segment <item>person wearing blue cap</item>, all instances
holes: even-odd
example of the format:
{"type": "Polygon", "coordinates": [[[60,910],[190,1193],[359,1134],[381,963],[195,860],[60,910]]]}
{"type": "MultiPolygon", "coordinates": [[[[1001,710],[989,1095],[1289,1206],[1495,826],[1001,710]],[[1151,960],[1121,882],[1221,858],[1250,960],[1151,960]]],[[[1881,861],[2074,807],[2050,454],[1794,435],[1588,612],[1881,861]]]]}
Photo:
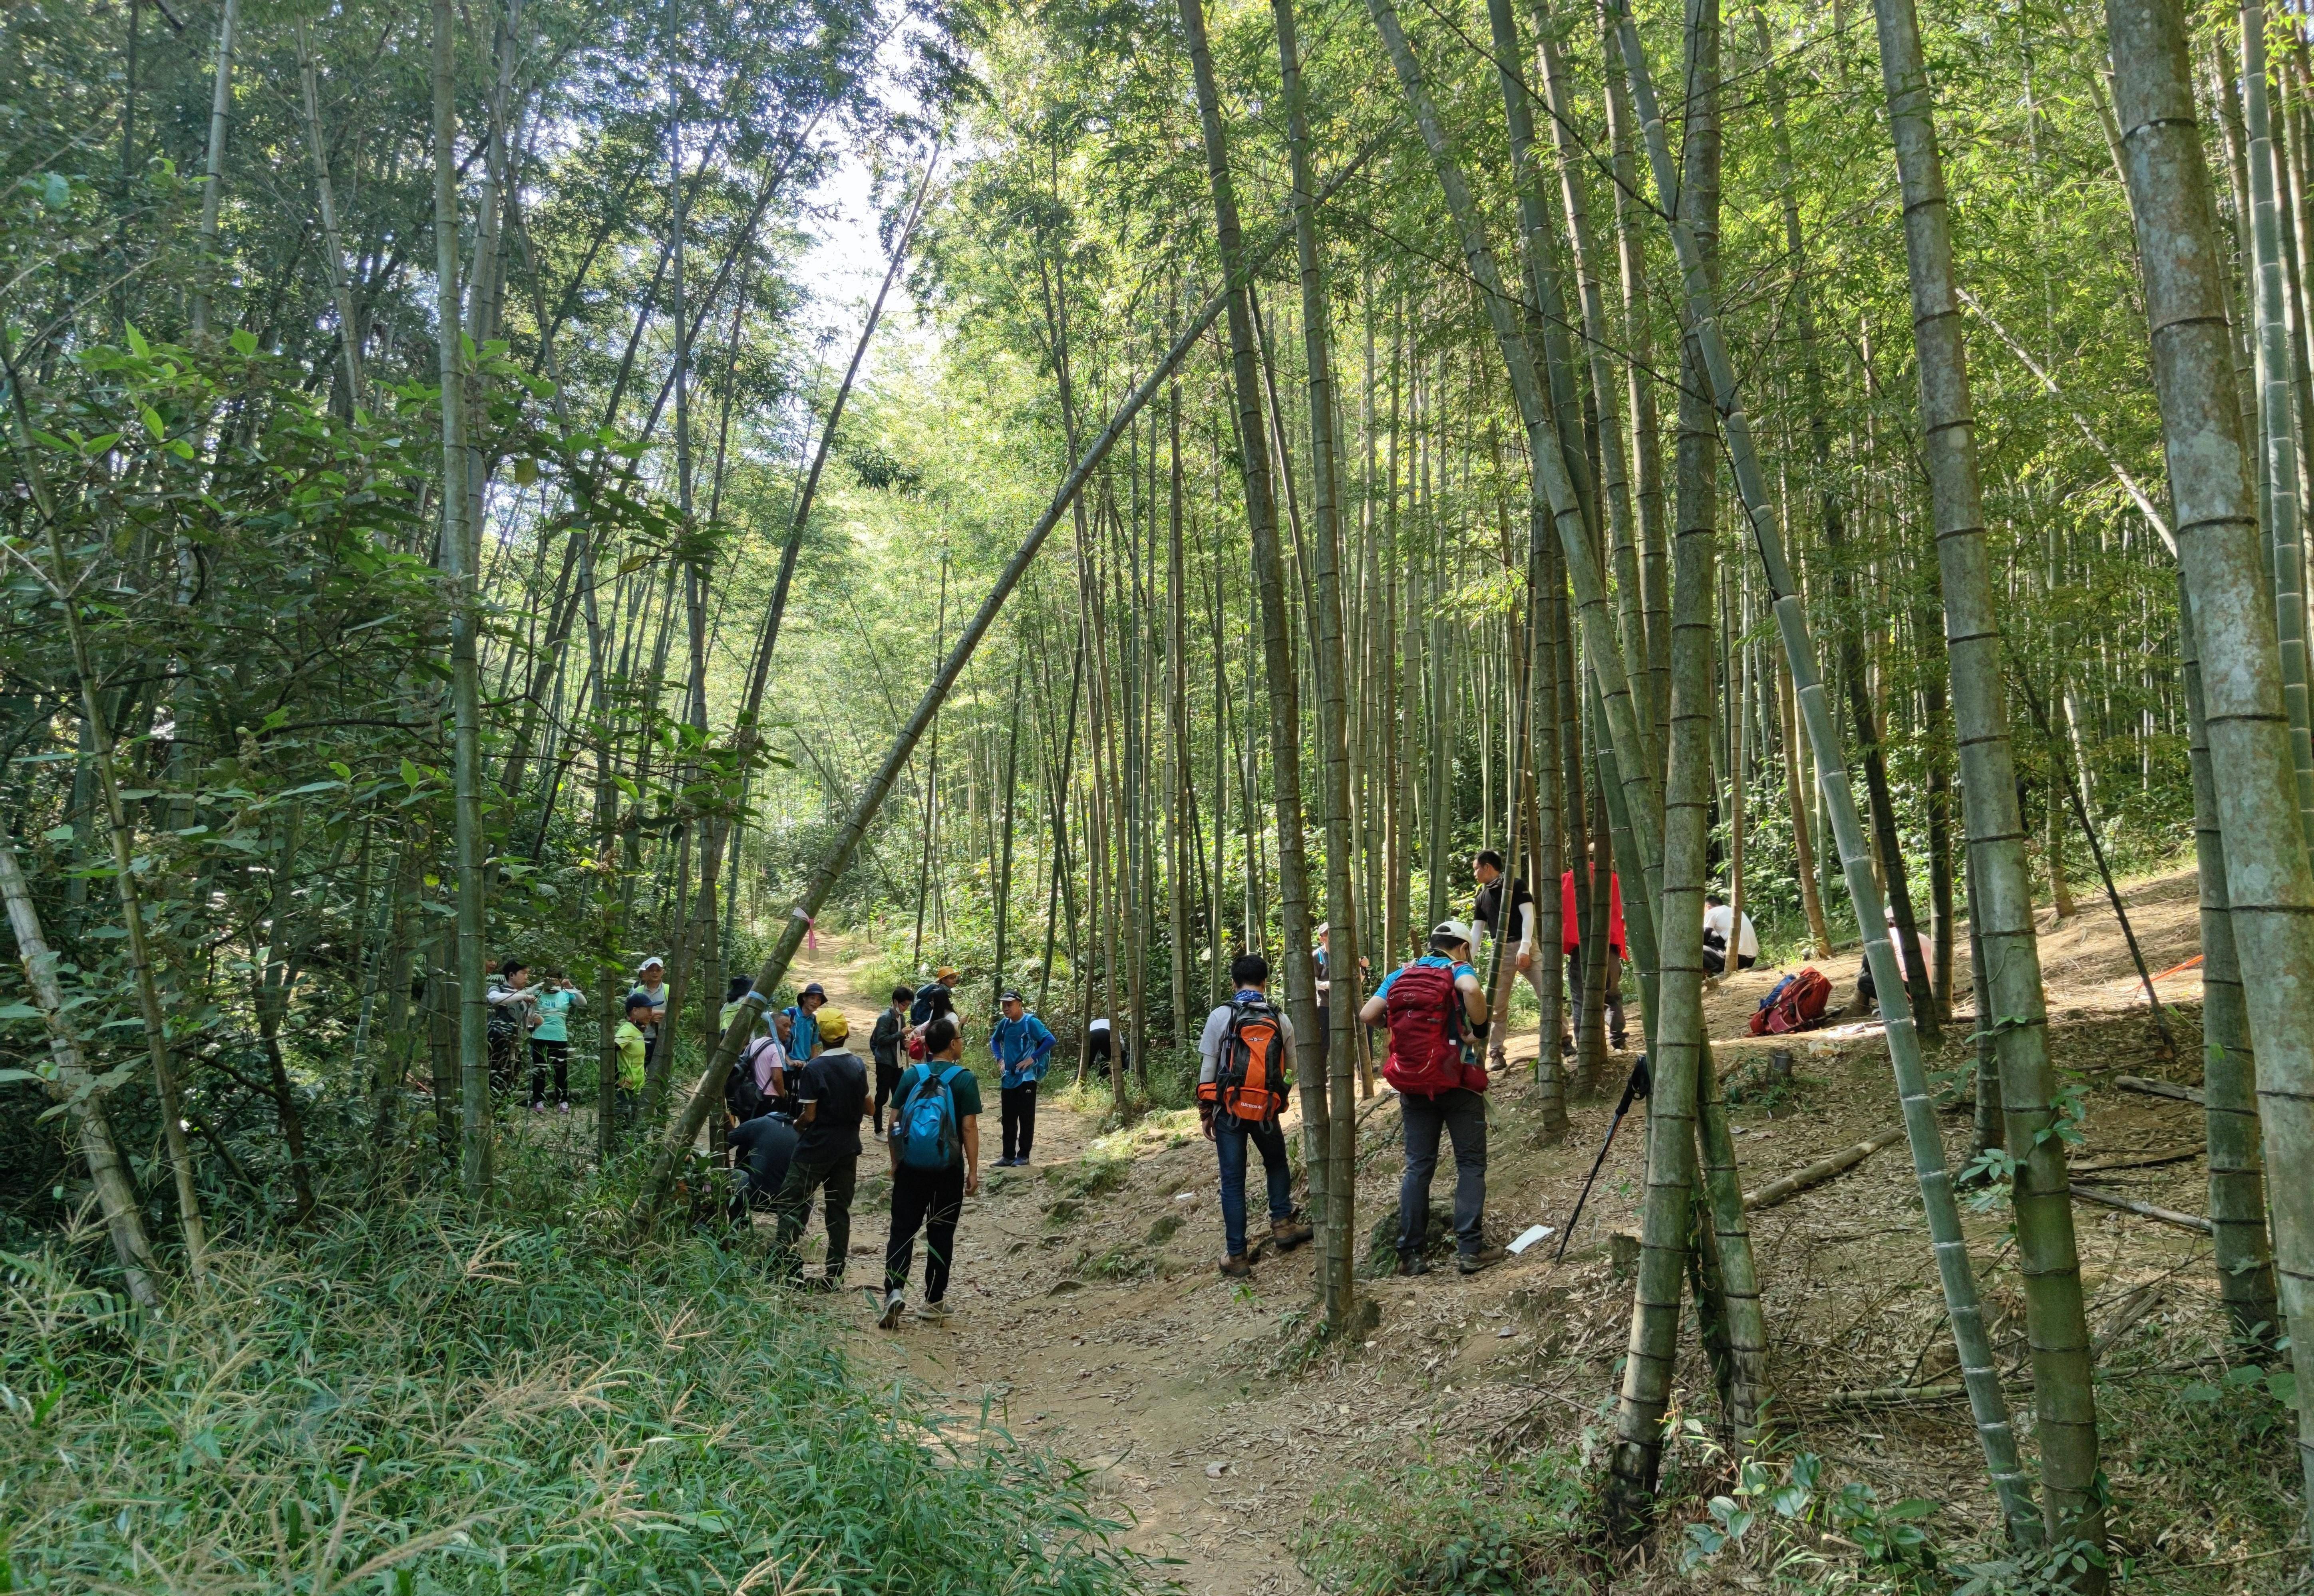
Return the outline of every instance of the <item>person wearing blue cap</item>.
{"type": "Polygon", "coordinates": [[[1003,1152],[995,1168],[1017,1168],[1029,1165],[1034,1133],[1038,1089],[1056,1039],[1040,1019],[1026,1011],[1023,997],[1018,991],[1007,991],[1002,997],[1002,1019],[993,1027],[989,1049],[1001,1068],[1000,1098],[1003,1152]]]}

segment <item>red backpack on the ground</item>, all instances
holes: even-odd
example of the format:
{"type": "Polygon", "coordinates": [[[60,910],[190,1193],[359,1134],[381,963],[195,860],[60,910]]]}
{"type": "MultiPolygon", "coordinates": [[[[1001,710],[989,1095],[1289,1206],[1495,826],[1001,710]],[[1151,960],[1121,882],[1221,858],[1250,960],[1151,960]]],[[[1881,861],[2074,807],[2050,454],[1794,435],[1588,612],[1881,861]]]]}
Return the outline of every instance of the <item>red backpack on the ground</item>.
{"type": "Polygon", "coordinates": [[[1278,1011],[1267,1000],[1257,997],[1241,997],[1231,1003],[1229,1022],[1216,1058],[1215,1080],[1199,1086],[1199,1095],[1241,1120],[1256,1123],[1266,1122],[1281,1113],[1286,1101],[1283,1083],[1286,1080],[1290,1064],[1278,1011]]]}
{"type": "Polygon", "coordinates": [[[1402,967],[1392,979],[1384,1001],[1391,1049],[1383,1071],[1385,1080],[1403,1095],[1433,1096],[1459,1088],[1484,1092],[1488,1083],[1484,1067],[1464,1063],[1462,1038],[1463,1007],[1452,968],[1418,962],[1402,967]]]}
{"type": "Polygon", "coordinates": [[[1831,981],[1814,966],[1806,966],[1779,983],[1762,1001],[1747,1023],[1751,1036],[1779,1035],[1810,1028],[1822,1021],[1833,991],[1831,981]]]}

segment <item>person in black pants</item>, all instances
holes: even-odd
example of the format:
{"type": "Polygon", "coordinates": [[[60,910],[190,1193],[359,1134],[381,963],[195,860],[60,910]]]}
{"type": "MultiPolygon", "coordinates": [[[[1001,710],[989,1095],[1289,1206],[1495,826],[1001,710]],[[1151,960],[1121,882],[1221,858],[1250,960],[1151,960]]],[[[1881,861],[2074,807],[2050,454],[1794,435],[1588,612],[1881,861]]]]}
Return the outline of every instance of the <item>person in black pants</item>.
{"type": "Polygon", "coordinates": [[[879,1138],[884,1134],[884,1112],[903,1071],[902,1055],[909,1026],[908,1015],[914,994],[906,985],[892,989],[890,1006],[879,1015],[870,1037],[875,1072],[875,1083],[871,1123],[874,1134],[879,1138]]]}
{"type": "Polygon", "coordinates": [[[983,1107],[976,1076],[961,1063],[963,1037],[951,1018],[935,1018],[924,1036],[927,1062],[911,1067],[904,1075],[894,1101],[889,1148],[892,1173],[891,1221],[885,1270],[886,1295],[879,1327],[895,1329],[905,1309],[905,1291],[912,1266],[916,1231],[922,1227],[926,1239],[925,1313],[938,1321],[949,1317],[944,1302],[963,1198],[977,1193],[979,1160],[977,1119],[983,1107]],[[947,1090],[954,1119],[952,1159],[942,1168],[921,1168],[903,1160],[903,1126],[910,1104],[919,1094],[947,1090]]]}
{"type": "Polygon", "coordinates": [[[865,1114],[870,1092],[866,1063],[845,1049],[849,1025],[840,1010],[826,1008],[817,1015],[821,1052],[803,1068],[795,1088],[799,1139],[774,1206],[779,1222],[771,1266],[775,1282],[829,1292],[840,1287],[849,1249],[851,1205],[856,1182],[856,1163],[861,1149],[857,1123],[865,1114]],[[828,1244],[823,1274],[808,1281],[803,1277],[798,1247],[816,1193],[822,1195],[828,1244]]]}

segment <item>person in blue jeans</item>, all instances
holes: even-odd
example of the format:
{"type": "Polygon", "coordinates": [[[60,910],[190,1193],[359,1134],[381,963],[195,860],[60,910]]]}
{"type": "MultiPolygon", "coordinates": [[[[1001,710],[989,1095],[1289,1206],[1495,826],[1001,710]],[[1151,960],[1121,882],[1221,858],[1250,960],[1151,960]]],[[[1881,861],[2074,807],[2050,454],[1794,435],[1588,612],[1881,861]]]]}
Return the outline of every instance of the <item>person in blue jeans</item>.
{"type": "Polygon", "coordinates": [[[1311,1239],[1312,1227],[1295,1218],[1292,1204],[1290,1164],[1280,1120],[1290,1093],[1290,1082],[1283,1072],[1294,1055],[1294,1038],[1290,1018],[1270,1005],[1267,993],[1269,968],[1262,957],[1250,953],[1235,958],[1230,969],[1235,990],[1231,1001],[1213,1009],[1202,1031],[1198,1102],[1205,1135],[1216,1144],[1226,1248],[1219,1273],[1238,1279],[1252,1273],[1248,1253],[1245,1191],[1249,1143],[1259,1151],[1265,1168],[1271,1228],[1268,1240],[1278,1251],[1290,1251],[1311,1239]],[[1265,1116],[1249,1120],[1221,1101],[1218,1081],[1223,1048],[1229,1045],[1232,1027],[1241,1017],[1249,1022],[1275,1024],[1280,1071],[1265,1116]]]}
{"type": "MultiPolygon", "coordinates": [[[[1433,1093],[1400,1089],[1405,1163],[1400,1198],[1399,1274],[1419,1275],[1429,1272],[1424,1254],[1429,1221],[1429,1201],[1442,1131],[1451,1142],[1457,1170],[1453,1213],[1459,1273],[1473,1274],[1503,1260],[1505,1250],[1483,1245],[1482,1229],[1487,1160],[1487,1107],[1481,1091],[1456,1087],[1433,1093]]],[[[1361,1010],[1360,1018],[1368,1027],[1386,1024],[1389,993],[1405,970],[1431,966],[1452,973],[1453,995],[1462,1006],[1462,1063],[1475,1063],[1475,1041],[1483,1036],[1488,1016],[1488,998],[1469,960],[1471,932],[1467,925],[1450,920],[1440,923],[1431,935],[1429,952],[1387,977],[1361,1010]]]]}
{"type": "Polygon", "coordinates": [[[1016,990],[1002,993],[1001,1018],[993,1029],[988,1048],[1000,1067],[1000,1098],[1003,1155],[995,1163],[998,1168],[1023,1168],[1029,1164],[1035,1128],[1038,1089],[1056,1039],[1041,1020],[1026,1011],[1023,995],[1016,990]]]}

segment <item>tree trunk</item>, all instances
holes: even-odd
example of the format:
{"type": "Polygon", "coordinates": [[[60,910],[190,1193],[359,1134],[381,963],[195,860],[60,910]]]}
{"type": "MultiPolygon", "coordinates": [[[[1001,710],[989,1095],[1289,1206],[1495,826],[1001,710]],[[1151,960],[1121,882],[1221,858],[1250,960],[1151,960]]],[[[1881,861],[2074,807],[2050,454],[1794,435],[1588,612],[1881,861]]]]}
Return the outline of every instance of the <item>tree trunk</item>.
{"type": "Polygon", "coordinates": [[[2229,908],[2226,865],[2190,602],[2180,586],[2181,672],[2188,711],[2203,968],[2203,1095],[2205,1112],[2209,1203],[2219,1287],[2234,1335],[2245,1342],[2271,1347],[2280,1337],[2280,1317],[2266,1217],[2255,1057],[2250,1047],[2242,977],[2229,908]]]}
{"type": "MultiPolygon", "coordinates": [[[[1321,1295],[1329,1332],[1344,1336],[1353,1328],[1353,1233],[1355,1225],[1356,1135],[1353,1060],[1361,1045],[1358,929],[1353,885],[1351,798],[1340,564],[1338,457],[1333,426],[1334,394],[1329,341],[1331,314],[1321,269],[1314,213],[1314,190],[1292,0],[1272,0],[1286,110],[1312,446],[1316,620],[1312,672],[1319,704],[1320,814],[1326,839],[1327,922],[1329,930],[1328,1032],[1322,1049],[1296,1048],[1305,1123],[1325,1126],[1325,1197],[1321,1295]],[[1326,1070],[1322,1087],[1312,1068],[1321,1057],[1326,1070]]],[[[1301,824],[1298,800],[1288,816],[1281,800],[1280,825],[1301,824]]],[[[1287,957],[1298,960],[1303,948],[1288,938],[1287,957]]]]}
{"type": "MultiPolygon", "coordinates": [[[[1700,252],[1682,217],[1674,216],[1671,228],[1684,281],[1689,325],[1700,348],[1737,485],[1785,644],[1786,655],[1817,763],[1818,779],[1837,838],[1868,961],[1884,996],[1885,1029],[1952,1328],[1980,1437],[2011,1531],[2031,1538],[2038,1530],[1985,1331],[1917,1039],[1881,920],[1880,906],[1803,608],[1789,569],[1725,347],[1700,252]]],[[[1658,198],[1676,192],[1677,181],[1636,23],[1619,0],[1609,7],[1637,103],[1658,198]]]]}
{"type": "MultiPolygon", "coordinates": [[[[1963,777],[1965,829],[1976,862],[1982,943],[1987,953],[1993,1027],[2000,1057],[2007,1147],[2013,1160],[2014,1214],[2030,1343],[2046,1530],[2053,1539],[2106,1540],[2092,1363],[2062,1141],[2051,1133],[2057,1122],[2036,939],[2009,734],[2000,627],[1984,534],[1970,383],[1953,279],[1952,228],[1913,0],[1876,0],[1881,59],[1901,181],[1922,416],[1922,446],[1930,484],[1963,777]]],[[[1925,976],[1917,939],[1903,925],[1908,975],[1925,976]]],[[[2102,1560],[2080,1577],[2083,1591],[2104,1589],[2102,1560]]]]}
{"type": "Polygon", "coordinates": [[[27,883],[12,844],[0,841],[0,895],[18,945],[20,964],[49,1030],[49,1048],[58,1073],[48,1088],[51,1098],[63,1103],[76,1132],[129,1297],[146,1310],[160,1310],[159,1272],[129,1170],[116,1143],[104,1107],[104,1094],[96,1088],[66,1012],[64,994],[54,973],[57,956],[47,946],[27,883]]]}
{"type": "MultiPolygon", "coordinates": [[[[2224,845],[2229,913],[2241,969],[2276,972],[2276,977],[2243,983],[2257,1071],[2265,1163],[2278,1169],[2302,1170],[2314,1157],[2314,988],[2297,974],[2314,968],[2314,870],[2308,862],[2301,814],[2282,773],[2294,768],[2271,607],[2264,601],[2257,507],[2227,366],[2224,291],[2181,15],[2167,0],[2108,0],[2106,11],[2133,215],[2144,274],[2156,392],[2159,402],[2184,586],[2190,599],[2205,708],[2209,755],[2224,845]]],[[[2269,1187],[2283,1312],[2293,1326],[2314,1321],[2314,1180],[2289,1179],[2269,1187]]],[[[2301,1460],[2314,1503],[2314,1381],[2299,1383],[2301,1460]]]]}

